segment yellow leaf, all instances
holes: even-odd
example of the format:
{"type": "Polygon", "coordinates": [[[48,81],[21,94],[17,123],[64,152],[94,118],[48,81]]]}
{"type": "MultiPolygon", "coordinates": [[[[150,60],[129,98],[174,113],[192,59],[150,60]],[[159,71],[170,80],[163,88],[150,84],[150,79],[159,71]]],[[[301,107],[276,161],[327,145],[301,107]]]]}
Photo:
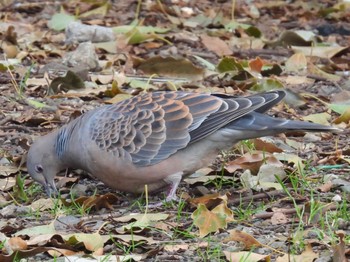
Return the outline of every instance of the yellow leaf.
{"type": "Polygon", "coordinates": [[[335,119],[334,122],[335,124],[339,124],[343,122],[345,123],[349,123],[350,119],[350,108],[347,108],[345,112],[342,113],[342,115],[335,119]]]}
{"type": "Polygon", "coordinates": [[[223,229],[227,227],[227,222],[232,221],[233,219],[233,213],[227,206],[226,200],[225,202],[219,205],[212,210],[208,210],[204,204],[199,204],[197,208],[191,216],[194,221],[194,223],[199,229],[200,237],[204,237],[210,233],[218,231],[219,229],[223,229]]]}
{"type": "Polygon", "coordinates": [[[285,62],[286,71],[291,72],[299,72],[306,71],[307,67],[307,61],[306,56],[302,53],[297,53],[293,55],[285,62]]]}

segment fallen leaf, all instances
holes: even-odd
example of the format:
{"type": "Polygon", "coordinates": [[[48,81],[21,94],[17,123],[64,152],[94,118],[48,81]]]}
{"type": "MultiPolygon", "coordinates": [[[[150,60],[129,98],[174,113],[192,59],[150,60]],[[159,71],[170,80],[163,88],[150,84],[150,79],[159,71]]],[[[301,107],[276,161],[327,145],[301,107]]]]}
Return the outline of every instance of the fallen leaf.
{"type": "Polygon", "coordinates": [[[212,37],[205,34],[202,34],[201,37],[202,42],[207,49],[212,51],[221,57],[225,55],[230,55],[232,54],[232,50],[231,50],[226,42],[217,37],[212,37]]]}
{"type": "Polygon", "coordinates": [[[104,246],[104,242],[100,234],[98,233],[87,234],[83,233],[74,233],[76,234],[62,235],[63,238],[67,243],[68,244],[73,246],[78,244],[79,243],[83,243],[86,249],[90,251],[94,251],[98,250],[104,246]]]}
{"type": "Polygon", "coordinates": [[[52,198],[48,198],[44,199],[45,198],[41,198],[37,200],[33,202],[32,202],[30,206],[34,212],[39,211],[41,212],[47,210],[51,210],[55,204],[52,198]]]}
{"type": "Polygon", "coordinates": [[[48,27],[52,29],[57,31],[61,31],[65,29],[69,23],[76,20],[76,18],[75,17],[64,12],[60,12],[62,13],[57,13],[52,16],[50,21],[48,21],[48,27]]]}
{"type": "MultiPolygon", "coordinates": [[[[88,11],[79,15],[80,18],[86,18],[90,16],[97,16],[99,15],[103,17],[107,15],[109,8],[110,10],[111,4],[110,5],[109,1],[105,1],[105,3],[98,7],[94,9],[88,11]]],[[[102,3],[104,2],[103,0],[102,3]]]]}
{"type": "Polygon", "coordinates": [[[145,73],[151,75],[156,74],[162,76],[178,77],[182,77],[190,79],[199,79],[203,78],[205,72],[203,68],[200,68],[192,64],[190,60],[184,58],[178,59],[171,57],[166,57],[164,58],[159,56],[155,56],[145,60],[133,58],[134,66],[136,68],[143,71],[145,73]]]}
{"type": "Polygon", "coordinates": [[[280,163],[277,158],[269,153],[265,152],[258,152],[251,154],[252,153],[247,153],[245,154],[241,157],[237,158],[230,162],[226,163],[226,169],[231,173],[239,169],[248,169],[252,171],[252,173],[253,173],[257,174],[260,168],[263,163],[276,164],[280,163]]]}
{"type": "Polygon", "coordinates": [[[333,262],[347,262],[348,260],[346,257],[346,243],[344,242],[344,238],[345,234],[342,232],[338,232],[337,234],[339,238],[339,243],[334,245],[334,244],[332,245],[333,255],[333,262]]]}
{"type": "Polygon", "coordinates": [[[50,90],[49,94],[56,94],[63,91],[67,92],[67,91],[71,90],[80,89],[84,89],[85,87],[84,81],[81,78],[81,77],[72,71],[69,70],[65,76],[63,77],[58,77],[52,80],[50,84],[49,89],[50,90]]]}
{"type": "MultiPolygon", "coordinates": [[[[291,85],[297,85],[308,84],[310,85],[314,83],[316,81],[313,79],[306,77],[308,76],[303,76],[295,75],[297,76],[292,75],[288,75],[285,79],[286,84],[291,85]]],[[[298,104],[295,105],[298,106],[298,104]]],[[[305,102],[304,103],[305,105],[305,102]]]]}
{"type": "Polygon", "coordinates": [[[87,197],[86,196],[80,197],[74,201],[76,203],[80,205],[85,209],[83,210],[89,209],[93,207],[97,210],[104,208],[111,210],[113,209],[112,204],[116,202],[118,198],[115,194],[111,193],[108,193],[104,195],[95,195],[87,197]]]}
{"type": "Polygon", "coordinates": [[[264,79],[250,88],[250,90],[262,92],[269,91],[277,89],[281,89],[284,88],[283,84],[279,81],[276,79],[272,79],[268,78],[270,79],[264,79]]]}
{"type": "Polygon", "coordinates": [[[325,125],[329,125],[329,120],[331,119],[331,115],[329,113],[325,112],[321,113],[311,114],[307,116],[304,116],[302,119],[306,121],[311,121],[311,122],[325,125]]]}
{"type": "Polygon", "coordinates": [[[58,248],[54,250],[48,250],[47,252],[50,256],[55,258],[58,257],[63,256],[68,257],[66,256],[80,255],[84,255],[84,253],[82,252],[76,252],[68,249],[64,249],[58,248]]]}
{"type": "Polygon", "coordinates": [[[123,25],[115,27],[112,28],[115,33],[124,34],[132,30],[136,27],[141,32],[145,34],[150,33],[165,33],[169,31],[170,30],[169,28],[165,28],[149,26],[143,26],[137,25],[139,26],[131,25],[123,25]]]}
{"type": "Polygon", "coordinates": [[[168,214],[156,213],[149,213],[145,214],[132,214],[116,218],[113,218],[114,221],[119,222],[127,222],[132,221],[145,220],[145,218],[149,221],[156,221],[165,220],[169,216],[168,214]]]}
{"type": "Polygon", "coordinates": [[[317,41],[317,38],[314,32],[303,30],[297,30],[293,31],[287,30],[282,33],[278,39],[278,40],[272,42],[267,44],[273,47],[280,46],[298,46],[296,47],[305,46],[310,46],[315,41],[317,41]]]}
{"type": "Polygon", "coordinates": [[[282,149],[278,147],[274,144],[270,142],[264,141],[263,138],[258,138],[253,140],[254,146],[254,147],[256,150],[266,152],[273,153],[277,152],[278,153],[280,153],[284,151],[282,149]]]}
{"type": "Polygon", "coordinates": [[[308,63],[308,72],[311,74],[313,74],[322,78],[324,78],[330,81],[339,81],[341,80],[341,76],[340,76],[333,74],[328,73],[322,70],[315,65],[311,63],[308,63]]]}
{"type": "Polygon", "coordinates": [[[223,229],[227,227],[227,222],[232,221],[233,215],[232,211],[228,208],[226,203],[222,203],[211,211],[207,209],[207,207],[203,204],[199,204],[196,209],[191,216],[194,221],[193,223],[199,228],[199,236],[202,238],[211,233],[216,232],[220,229],[223,229]]]}
{"type": "Polygon", "coordinates": [[[219,62],[217,66],[217,69],[219,73],[232,72],[239,72],[244,71],[244,68],[242,64],[237,60],[233,57],[223,57],[219,62]]]}
{"type": "Polygon", "coordinates": [[[13,251],[15,252],[21,250],[25,250],[27,249],[27,245],[26,241],[19,237],[13,237],[8,240],[10,246],[12,250],[13,251]]]}
{"type": "Polygon", "coordinates": [[[335,45],[336,46],[308,46],[310,47],[302,46],[293,46],[291,47],[295,52],[302,53],[306,56],[314,56],[322,58],[327,58],[329,59],[333,57],[339,53],[349,48],[347,47],[343,47],[335,45]]]}
{"type": "Polygon", "coordinates": [[[126,230],[134,229],[132,230],[135,231],[134,228],[140,228],[141,230],[148,227],[152,226],[153,227],[156,223],[156,222],[164,220],[168,218],[169,216],[168,214],[156,213],[147,213],[143,214],[132,214],[125,216],[117,218],[112,219],[118,222],[127,222],[134,221],[122,227],[121,229],[126,230]]]}
{"type": "Polygon", "coordinates": [[[256,59],[250,61],[249,64],[250,69],[255,72],[260,73],[264,64],[264,62],[261,58],[257,57],[256,59]]]}
{"type": "Polygon", "coordinates": [[[242,231],[236,230],[230,230],[228,231],[230,235],[230,236],[224,239],[223,242],[226,243],[230,241],[237,241],[243,243],[245,246],[245,250],[250,250],[251,248],[258,247],[262,246],[263,245],[252,236],[242,231]]]}
{"type": "Polygon", "coordinates": [[[294,168],[297,168],[300,167],[302,171],[303,170],[305,165],[303,164],[303,160],[297,155],[293,154],[281,153],[274,153],[273,156],[280,161],[285,161],[289,163],[294,163],[294,168]]]}
{"type": "Polygon", "coordinates": [[[322,185],[317,187],[316,189],[321,192],[329,192],[331,189],[333,185],[334,184],[330,181],[326,182],[326,183],[322,185]]]}
{"type": "MultiPolygon", "coordinates": [[[[18,167],[11,165],[0,165],[0,176],[7,177],[11,175],[15,174],[19,171],[18,167]]],[[[1,182],[3,183],[4,181],[0,181],[1,184],[1,182]]],[[[2,187],[1,185],[0,188],[2,187]]]]}
{"type": "Polygon", "coordinates": [[[188,200],[190,204],[191,204],[194,206],[198,206],[198,204],[202,204],[206,206],[207,208],[211,208],[218,205],[223,202],[227,202],[228,197],[226,196],[228,195],[221,195],[220,193],[216,193],[214,194],[207,195],[200,197],[196,198],[192,198],[188,200]]]}
{"type": "Polygon", "coordinates": [[[347,108],[345,112],[342,113],[342,115],[335,119],[334,122],[335,124],[339,124],[343,122],[345,123],[349,123],[350,119],[350,107],[348,108],[347,108]]]}
{"type": "Polygon", "coordinates": [[[299,73],[303,72],[305,73],[307,69],[307,60],[304,54],[302,53],[297,53],[293,55],[285,62],[285,68],[287,72],[292,72],[299,73]]]}
{"type": "Polygon", "coordinates": [[[304,251],[299,255],[287,254],[286,254],[283,256],[277,258],[276,261],[277,262],[299,261],[308,262],[312,262],[320,256],[314,252],[310,244],[307,244],[304,251]]]}
{"type": "Polygon", "coordinates": [[[270,256],[268,255],[263,255],[255,253],[248,251],[235,252],[223,251],[227,260],[231,262],[239,262],[243,261],[250,262],[262,262],[260,261],[270,262],[271,260],[270,256]]]}
{"type": "Polygon", "coordinates": [[[111,235],[105,235],[101,236],[105,242],[109,241],[112,238],[119,240],[121,240],[128,244],[132,245],[135,243],[140,243],[142,242],[150,244],[155,244],[159,242],[151,237],[146,237],[133,234],[123,234],[117,235],[118,234],[113,234],[111,235]]]}
{"type": "Polygon", "coordinates": [[[54,222],[51,222],[51,223],[47,225],[43,225],[31,227],[26,228],[22,230],[16,232],[15,236],[26,235],[27,235],[30,237],[41,235],[51,234],[55,234],[56,232],[54,225],[54,222]]]}

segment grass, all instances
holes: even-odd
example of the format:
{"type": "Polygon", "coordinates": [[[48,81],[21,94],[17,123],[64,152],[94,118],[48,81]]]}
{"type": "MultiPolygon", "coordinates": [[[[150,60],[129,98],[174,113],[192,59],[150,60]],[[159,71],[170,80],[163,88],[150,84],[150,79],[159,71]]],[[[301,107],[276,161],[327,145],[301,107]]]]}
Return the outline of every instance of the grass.
{"type": "Polygon", "coordinates": [[[110,235],[110,238],[112,242],[116,247],[118,249],[123,252],[123,255],[131,255],[133,251],[134,252],[136,248],[142,245],[142,243],[140,242],[135,242],[133,238],[134,234],[132,230],[132,228],[130,234],[132,237],[130,245],[119,243],[114,239],[112,235],[110,235]]]}
{"type": "Polygon", "coordinates": [[[243,155],[246,151],[250,153],[251,153],[256,150],[255,145],[253,140],[247,139],[249,140],[244,140],[240,141],[238,145],[236,146],[239,147],[240,147],[241,154],[243,155]]]}
{"type": "MultiPolygon", "coordinates": [[[[83,204],[81,204],[76,201],[76,197],[73,192],[73,190],[70,190],[70,198],[72,202],[73,210],[75,207],[75,209],[78,213],[79,214],[83,216],[89,214],[92,208],[92,206],[85,206],[83,202],[83,204]]],[[[91,197],[94,197],[96,194],[97,192],[96,189],[91,197]]]]}
{"type": "MultiPolygon", "coordinates": [[[[33,183],[26,187],[25,186],[25,181],[28,175],[23,176],[20,172],[16,177],[16,183],[13,189],[13,193],[12,198],[17,205],[21,205],[23,203],[30,204],[37,196],[42,194],[43,192],[42,186],[37,183],[33,183]]],[[[53,204],[52,209],[51,207],[50,212],[55,218],[59,215],[66,214],[70,214],[68,215],[75,214],[84,215],[88,214],[91,208],[85,208],[77,203],[76,202],[74,196],[71,194],[72,205],[68,206],[69,205],[64,205],[61,199],[60,195],[52,198],[53,204]]],[[[38,221],[42,215],[42,210],[38,209],[34,211],[31,207],[25,217],[35,217],[38,221]]]]}
{"type": "Polygon", "coordinates": [[[23,175],[20,171],[16,176],[16,184],[14,185],[12,198],[17,204],[22,203],[27,203],[33,200],[36,195],[42,192],[42,190],[41,186],[36,183],[29,184],[31,185],[27,187],[26,188],[25,183],[25,182],[28,177],[28,175],[23,175]]]}
{"type": "Polygon", "coordinates": [[[203,248],[199,247],[196,251],[198,257],[202,259],[202,261],[227,261],[221,258],[223,256],[222,243],[219,241],[212,240],[210,236],[205,239],[208,243],[207,247],[203,248]]]}
{"type": "Polygon", "coordinates": [[[0,241],[0,250],[2,250],[5,246],[7,240],[6,239],[2,241],[0,241]]]}
{"type": "Polygon", "coordinates": [[[30,76],[31,71],[35,64],[33,63],[28,69],[24,75],[20,82],[20,85],[18,85],[16,80],[10,68],[7,69],[11,79],[11,82],[14,88],[17,95],[17,99],[25,101],[27,104],[35,108],[40,109],[44,108],[48,108],[49,107],[45,104],[32,99],[28,99],[24,94],[24,91],[27,85],[26,83],[30,76]]]}
{"type": "Polygon", "coordinates": [[[251,200],[247,205],[241,201],[240,202],[239,206],[235,207],[233,210],[235,218],[240,221],[245,221],[250,220],[252,216],[254,213],[253,200],[251,200]]]}
{"type": "Polygon", "coordinates": [[[346,221],[350,221],[349,209],[345,194],[344,195],[341,202],[336,204],[336,210],[331,210],[330,208],[332,200],[329,199],[329,202],[322,202],[321,199],[322,194],[316,190],[317,187],[315,183],[308,178],[307,170],[309,165],[307,164],[303,169],[299,164],[297,170],[289,174],[289,182],[292,188],[288,188],[285,183],[278,178],[276,178],[279,183],[288,197],[292,201],[296,214],[296,218],[293,232],[290,232],[290,253],[295,254],[299,253],[305,248],[306,240],[306,230],[308,228],[317,235],[318,239],[326,245],[334,245],[339,241],[339,237],[335,232],[339,229],[339,225],[338,221],[341,219],[346,221]],[[309,200],[303,205],[298,205],[297,200],[294,196],[301,195],[309,200]]]}
{"type": "MultiPolygon", "coordinates": [[[[339,229],[341,220],[350,221],[349,206],[345,192],[341,202],[337,203],[337,210],[327,210],[328,204],[331,200],[324,202],[323,195],[315,189],[318,181],[310,180],[308,172],[309,168],[307,163],[304,168],[299,164],[297,170],[288,174],[288,178],[283,181],[276,178],[296,211],[296,214],[288,233],[289,239],[289,252],[292,254],[300,254],[305,249],[309,231],[315,235],[317,240],[328,246],[335,246],[339,241],[339,236],[335,233],[339,229]],[[300,204],[298,196],[303,196],[302,202],[307,198],[306,204],[300,204]]],[[[174,210],[171,223],[171,227],[170,233],[151,226],[146,227],[149,234],[156,233],[162,234],[165,239],[169,239],[171,243],[177,243],[177,240],[194,242],[198,239],[193,223],[189,225],[185,222],[190,220],[190,214],[186,209],[186,202],[180,199],[179,203],[175,202],[164,203],[163,209],[168,210],[174,210]]],[[[268,203],[251,201],[247,203],[241,201],[238,205],[233,208],[235,219],[239,223],[252,221],[252,216],[262,210],[266,210],[268,206],[273,206],[270,200],[268,203]]],[[[215,239],[210,235],[202,240],[209,242],[208,247],[198,247],[195,252],[198,257],[203,261],[225,261],[223,258],[223,246],[215,239]]],[[[54,204],[51,212],[55,217],[61,214],[77,214],[84,216],[90,213],[91,207],[87,208],[77,202],[75,194],[71,193],[70,196],[71,202],[69,206],[65,206],[59,198],[54,199],[54,204]]],[[[27,201],[40,191],[41,187],[34,183],[24,191],[24,177],[18,177],[17,185],[18,191],[28,195],[26,196],[21,195],[21,199],[27,201]]],[[[125,243],[114,239],[112,242],[119,251],[127,255],[139,251],[135,250],[145,243],[139,243],[133,240],[129,243],[125,243]]],[[[224,179],[224,169],[219,172],[217,179],[209,181],[214,186],[216,190],[221,190],[226,186],[233,186],[235,181],[224,179]]],[[[142,197],[132,203],[131,209],[136,208],[141,212],[145,212],[145,203],[149,202],[142,197]]],[[[32,212],[31,215],[40,220],[40,212],[32,212]]],[[[350,237],[346,235],[345,242],[350,243],[350,237]]],[[[135,233],[131,231],[132,236],[135,233]]]]}
{"type": "Polygon", "coordinates": [[[206,183],[205,181],[204,186],[206,186],[210,184],[213,184],[216,190],[219,191],[223,189],[223,187],[227,186],[230,187],[235,187],[236,185],[236,184],[233,178],[228,179],[224,177],[225,175],[225,169],[223,164],[220,171],[216,172],[216,176],[218,176],[214,179],[209,179],[206,183]]]}

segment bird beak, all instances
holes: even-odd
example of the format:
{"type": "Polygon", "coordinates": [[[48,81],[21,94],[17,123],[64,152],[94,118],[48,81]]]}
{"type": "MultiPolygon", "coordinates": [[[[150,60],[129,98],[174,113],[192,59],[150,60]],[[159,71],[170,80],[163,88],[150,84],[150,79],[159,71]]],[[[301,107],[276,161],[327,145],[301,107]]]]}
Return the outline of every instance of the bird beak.
{"type": "Polygon", "coordinates": [[[54,180],[50,181],[46,181],[46,184],[44,185],[45,189],[46,192],[49,197],[53,197],[57,196],[59,192],[58,191],[55,184],[54,180]]]}

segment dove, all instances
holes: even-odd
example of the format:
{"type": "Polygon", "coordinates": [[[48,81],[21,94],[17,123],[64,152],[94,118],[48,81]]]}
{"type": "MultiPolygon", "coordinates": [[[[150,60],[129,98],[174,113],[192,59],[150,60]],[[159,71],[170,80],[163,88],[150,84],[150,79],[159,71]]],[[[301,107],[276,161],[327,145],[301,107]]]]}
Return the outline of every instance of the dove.
{"type": "Polygon", "coordinates": [[[178,91],[161,91],[144,93],[111,105],[105,105],[89,111],[60,128],[36,140],[30,148],[27,158],[27,170],[32,178],[44,186],[48,195],[57,193],[55,182],[55,177],[59,172],[68,168],[85,170],[108,186],[116,190],[135,193],[143,193],[146,184],[149,192],[158,191],[166,187],[170,190],[165,201],[169,201],[176,198],[176,190],[182,178],[188,176],[200,168],[210,165],[221,150],[229,149],[239,141],[291,131],[299,130],[311,132],[339,132],[338,128],[308,122],[276,118],[264,113],[284,98],[285,92],[281,90],[261,93],[243,97],[238,97],[222,94],[199,93],[178,91]]]}

